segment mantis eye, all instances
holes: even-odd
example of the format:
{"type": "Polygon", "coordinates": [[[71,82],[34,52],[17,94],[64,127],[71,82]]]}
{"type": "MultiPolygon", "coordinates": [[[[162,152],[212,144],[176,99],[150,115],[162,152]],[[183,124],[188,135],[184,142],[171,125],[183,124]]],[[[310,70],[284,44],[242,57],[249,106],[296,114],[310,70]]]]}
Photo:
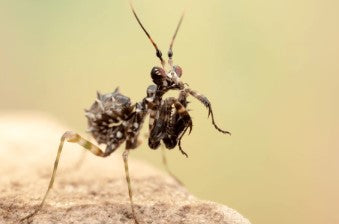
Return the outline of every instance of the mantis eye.
{"type": "Polygon", "coordinates": [[[166,79],[166,73],[163,68],[157,67],[153,67],[151,71],[151,75],[153,82],[157,85],[161,85],[164,79],[166,79]]]}
{"type": "Polygon", "coordinates": [[[179,66],[175,65],[174,67],[173,65],[174,70],[178,77],[181,77],[182,75],[182,68],[179,66]]]}

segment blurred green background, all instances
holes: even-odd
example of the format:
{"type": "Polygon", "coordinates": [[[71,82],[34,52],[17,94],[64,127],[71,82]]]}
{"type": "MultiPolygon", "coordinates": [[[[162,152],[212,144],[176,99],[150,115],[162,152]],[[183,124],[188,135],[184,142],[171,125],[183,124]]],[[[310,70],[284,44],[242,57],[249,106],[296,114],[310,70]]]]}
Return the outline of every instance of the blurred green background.
{"type": "MultiPolygon", "coordinates": [[[[207,110],[192,98],[190,108],[194,123],[192,135],[184,137],[183,146],[191,157],[187,160],[176,150],[168,152],[170,167],[196,196],[222,203],[236,209],[254,223],[339,223],[339,162],[339,138],[338,99],[339,93],[338,62],[339,50],[338,1],[296,0],[251,1],[247,0],[227,1],[223,0],[193,1],[135,0],[135,7],[145,25],[162,50],[166,52],[181,12],[187,5],[187,14],[174,46],[174,61],[184,69],[183,80],[193,88],[208,96],[213,105],[217,122],[232,133],[231,137],[224,136],[216,131],[207,117],[207,110]]],[[[82,110],[90,106],[95,97],[96,90],[109,93],[117,86],[135,102],[144,98],[146,88],[151,82],[149,74],[152,66],[159,64],[153,48],[133,17],[127,1],[104,0],[100,1],[0,0],[0,107],[1,111],[20,110],[41,110],[51,114],[77,131],[83,133],[87,124],[82,110]]],[[[161,153],[149,150],[146,143],[131,155],[161,167],[161,153]]]]}

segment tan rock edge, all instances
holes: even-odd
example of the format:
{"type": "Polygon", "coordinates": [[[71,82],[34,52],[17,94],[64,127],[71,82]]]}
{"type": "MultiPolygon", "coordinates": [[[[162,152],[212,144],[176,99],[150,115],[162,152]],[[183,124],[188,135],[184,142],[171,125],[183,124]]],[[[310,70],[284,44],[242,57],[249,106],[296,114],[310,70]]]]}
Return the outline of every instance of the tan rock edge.
{"type": "MultiPolygon", "coordinates": [[[[47,187],[60,137],[64,131],[69,130],[52,119],[44,115],[36,113],[9,113],[0,115],[0,223],[18,223],[18,220],[33,211],[36,205],[38,205],[47,187]]],[[[54,186],[42,211],[37,214],[31,223],[41,224],[48,223],[89,223],[93,224],[100,223],[134,223],[131,214],[121,155],[121,151],[116,152],[113,156],[105,159],[94,157],[88,153],[82,166],[78,169],[73,169],[83,152],[80,146],[66,143],[62,156],[54,186]]],[[[130,170],[137,214],[140,223],[208,223],[249,224],[250,222],[234,210],[225,206],[212,202],[200,200],[193,196],[183,187],[179,185],[168,175],[141,162],[130,159],[130,170]]]]}

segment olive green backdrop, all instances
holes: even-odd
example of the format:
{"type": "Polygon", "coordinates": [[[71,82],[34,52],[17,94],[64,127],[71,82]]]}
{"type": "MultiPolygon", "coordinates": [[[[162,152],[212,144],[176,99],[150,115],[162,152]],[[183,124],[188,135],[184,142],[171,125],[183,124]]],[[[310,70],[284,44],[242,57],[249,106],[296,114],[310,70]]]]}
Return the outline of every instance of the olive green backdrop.
{"type": "MultiPolygon", "coordinates": [[[[338,1],[292,0],[255,1],[245,0],[229,1],[223,0],[195,1],[135,0],[135,7],[145,25],[165,54],[181,12],[186,7],[187,13],[174,47],[174,61],[183,67],[183,80],[193,88],[208,96],[213,105],[217,122],[232,133],[231,137],[224,136],[215,130],[207,116],[207,110],[192,98],[190,108],[194,123],[192,135],[184,137],[183,146],[191,157],[187,160],[176,149],[168,153],[171,168],[185,183],[190,190],[199,197],[223,203],[238,210],[254,223],[339,223],[338,211],[339,207],[339,151],[338,58],[339,54],[338,1]]],[[[96,90],[111,92],[117,86],[135,102],[144,98],[146,87],[151,83],[149,73],[153,65],[159,65],[153,48],[133,18],[127,0],[78,1],[60,0],[0,0],[0,107],[1,111],[20,110],[41,110],[53,115],[76,131],[83,133],[87,125],[82,109],[88,108],[94,99],[96,90]]],[[[161,167],[161,152],[149,150],[144,143],[132,156],[161,167]]],[[[50,146],[51,153],[55,153],[56,146],[50,146]]]]}

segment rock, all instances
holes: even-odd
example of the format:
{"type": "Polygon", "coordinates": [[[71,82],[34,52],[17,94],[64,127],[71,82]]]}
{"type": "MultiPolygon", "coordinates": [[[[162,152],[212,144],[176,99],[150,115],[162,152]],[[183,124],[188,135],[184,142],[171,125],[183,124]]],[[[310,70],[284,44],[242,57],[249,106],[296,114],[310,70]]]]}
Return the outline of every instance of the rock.
{"type": "MultiPolygon", "coordinates": [[[[104,159],[95,157],[88,153],[83,164],[80,168],[75,168],[77,162],[82,156],[83,151],[80,146],[66,142],[62,155],[54,186],[43,208],[30,223],[89,223],[93,224],[100,223],[134,223],[131,213],[126,184],[124,176],[123,163],[120,151],[115,152],[112,156],[104,159]]],[[[33,211],[40,201],[47,188],[60,137],[68,129],[45,115],[34,113],[13,113],[9,114],[0,114],[0,223],[18,223],[18,220],[33,211]]],[[[130,159],[130,170],[137,215],[140,223],[183,223],[187,224],[206,223],[248,224],[251,223],[234,210],[224,205],[198,199],[192,195],[169,176],[139,161],[130,159]]]]}

